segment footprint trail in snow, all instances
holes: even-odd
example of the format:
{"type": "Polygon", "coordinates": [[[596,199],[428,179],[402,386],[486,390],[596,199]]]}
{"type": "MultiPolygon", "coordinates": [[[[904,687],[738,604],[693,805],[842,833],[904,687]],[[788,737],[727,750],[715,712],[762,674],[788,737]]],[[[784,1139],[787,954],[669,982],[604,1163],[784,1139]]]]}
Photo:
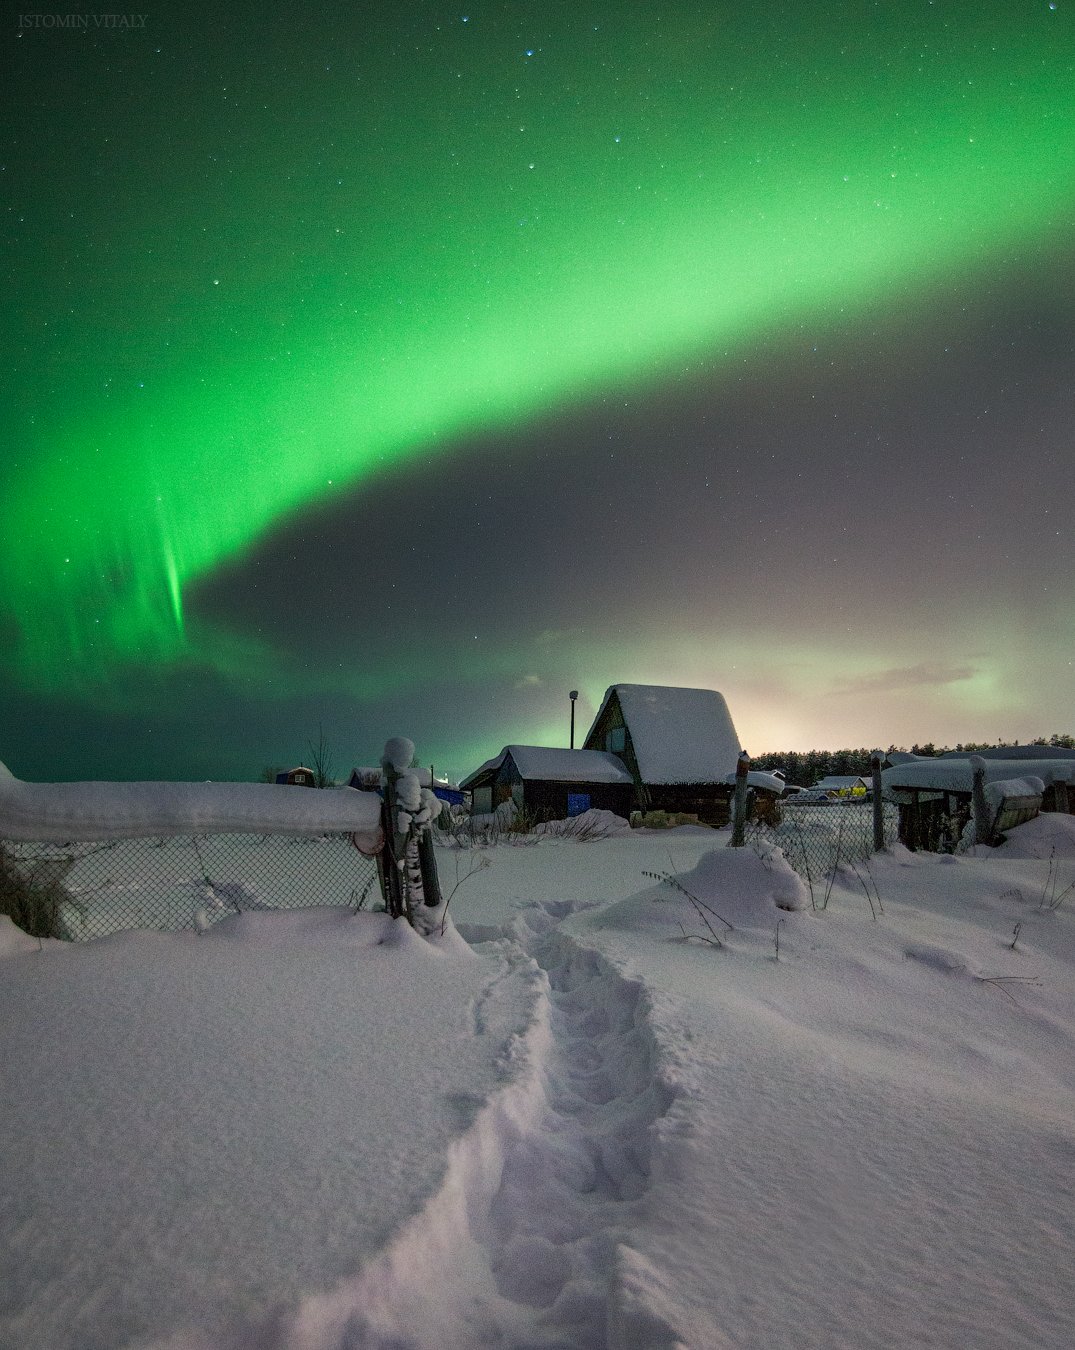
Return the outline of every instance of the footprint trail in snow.
{"type": "MultiPolygon", "coordinates": [[[[447,1175],[438,1194],[374,1263],[343,1291],[310,1302],[289,1329],[287,1345],[323,1350],[583,1350],[613,1345],[671,1347],[679,1343],[669,1329],[648,1314],[623,1338],[622,1283],[632,1281],[631,1231],[642,1219],[649,1179],[653,1124],[667,1111],[676,1092],[662,1078],[642,984],[626,978],[597,953],[579,946],[557,928],[576,906],[550,903],[523,910],[502,943],[506,970],[525,968],[538,987],[535,1021],[514,1047],[522,1062],[510,1085],[481,1107],[467,1133],[450,1148],[447,1175]]],[[[498,995],[493,981],[474,1010],[475,1033],[481,1034],[484,1002],[498,995]]]]}

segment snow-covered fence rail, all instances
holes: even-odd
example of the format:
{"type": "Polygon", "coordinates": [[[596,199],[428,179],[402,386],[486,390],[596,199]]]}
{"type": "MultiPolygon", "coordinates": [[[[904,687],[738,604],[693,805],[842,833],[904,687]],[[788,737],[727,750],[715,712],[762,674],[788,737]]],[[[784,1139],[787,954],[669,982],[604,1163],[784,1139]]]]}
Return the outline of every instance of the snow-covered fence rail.
{"type": "MultiPolygon", "coordinates": [[[[857,799],[799,803],[789,799],[779,803],[779,811],[773,817],[752,821],[747,828],[747,841],[755,846],[775,845],[781,848],[789,864],[810,884],[831,873],[842,863],[866,862],[875,851],[874,810],[872,801],[857,799]]],[[[899,809],[884,801],[881,813],[884,846],[888,847],[898,839],[899,809]]]]}
{"type": "Polygon", "coordinates": [[[15,779],[0,765],[0,910],[33,933],[83,940],[138,926],[160,929],[200,928],[239,910],[334,905],[364,906],[378,885],[378,857],[382,842],[378,796],[349,789],[316,791],[267,784],[113,783],[29,784],[15,779]]]}

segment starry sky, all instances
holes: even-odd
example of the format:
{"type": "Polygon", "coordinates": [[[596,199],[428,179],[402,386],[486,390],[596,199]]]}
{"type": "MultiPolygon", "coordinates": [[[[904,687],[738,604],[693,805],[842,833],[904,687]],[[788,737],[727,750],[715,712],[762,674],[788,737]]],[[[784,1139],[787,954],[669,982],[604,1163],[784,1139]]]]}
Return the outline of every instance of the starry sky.
{"type": "Polygon", "coordinates": [[[974,0],[737,4],[519,4],[209,5],[196,2],[133,16],[8,8],[3,46],[7,105],[0,166],[6,236],[0,422],[0,759],[21,778],[245,778],[302,760],[322,732],[338,771],[376,759],[387,735],[408,734],[437,769],[462,776],[509,741],[566,745],[571,688],[583,733],[607,684],[633,681],[720,689],[749,751],[1019,738],[1075,729],[1075,1],[974,0]]]}

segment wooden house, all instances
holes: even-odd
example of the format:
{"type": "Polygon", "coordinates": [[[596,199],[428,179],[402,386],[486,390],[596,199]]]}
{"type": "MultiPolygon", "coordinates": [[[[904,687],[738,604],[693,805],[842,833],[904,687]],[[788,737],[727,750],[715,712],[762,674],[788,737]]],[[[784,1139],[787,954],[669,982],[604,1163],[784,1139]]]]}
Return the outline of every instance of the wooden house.
{"type": "Polygon", "coordinates": [[[644,813],[656,810],[696,815],[703,824],[723,825],[729,821],[734,771],[741,748],[724,696],[713,690],[623,684],[609,687],[583,745],[585,749],[615,755],[627,768],[634,788],[634,808],[644,813]]]}
{"type": "Polygon", "coordinates": [[[520,810],[541,819],[562,819],[578,815],[591,808],[609,810],[626,819],[632,806],[633,780],[621,761],[611,754],[596,751],[517,745],[509,745],[461,782],[460,789],[470,792],[472,815],[489,814],[509,800],[520,810]]]}
{"type": "Polygon", "coordinates": [[[288,770],[277,773],[275,782],[279,784],[298,785],[312,787],[316,786],[315,774],[310,768],[300,765],[288,770]]]}

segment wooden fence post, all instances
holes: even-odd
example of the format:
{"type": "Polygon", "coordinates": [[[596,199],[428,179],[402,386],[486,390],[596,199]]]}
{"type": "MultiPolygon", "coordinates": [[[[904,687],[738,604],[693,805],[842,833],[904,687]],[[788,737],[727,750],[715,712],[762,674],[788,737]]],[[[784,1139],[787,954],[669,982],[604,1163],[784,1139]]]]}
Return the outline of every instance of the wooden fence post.
{"type": "Polygon", "coordinates": [[[875,751],[871,758],[872,780],[873,834],[873,852],[881,852],[885,846],[884,816],[882,794],[882,781],[881,777],[883,757],[881,751],[875,751]]]}
{"type": "Polygon", "coordinates": [[[1059,779],[1054,782],[1055,807],[1058,812],[1069,813],[1070,811],[1068,785],[1067,780],[1059,779]]]}
{"type": "Polygon", "coordinates": [[[418,856],[423,890],[424,906],[432,908],[439,907],[442,902],[442,895],[439,883],[439,877],[433,848],[432,833],[432,825],[422,828],[418,842],[418,856]]]}
{"type": "Polygon", "coordinates": [[[749,757],[744,750],[739,756],[736,767],[733,803],[733,828],[730,847],[744,847],[747,807],[747,797],[749,762],[749,757]]]}
{"type": "Polygon", "coordinates": [[[992,840],[993,816],[986,801],[985,792],[985,761],[979,756],[973,756],[969,759],[972,770],[972,802],[976,844],[990,844],[992,840]]]}
{"type": "Polygon", "coordinates": [[[398,806],[394,784],[400,774],[389,761],[382,759],[382,768],[385,780],[384,792],[385,836],[385,847],[387,851],[386,870],[388,885],[387,909],[391,917],[396,918],[405,915],[410,920],[406,883],[404,873],[405,857],[407,838],[398,831],[398,806]]]}

